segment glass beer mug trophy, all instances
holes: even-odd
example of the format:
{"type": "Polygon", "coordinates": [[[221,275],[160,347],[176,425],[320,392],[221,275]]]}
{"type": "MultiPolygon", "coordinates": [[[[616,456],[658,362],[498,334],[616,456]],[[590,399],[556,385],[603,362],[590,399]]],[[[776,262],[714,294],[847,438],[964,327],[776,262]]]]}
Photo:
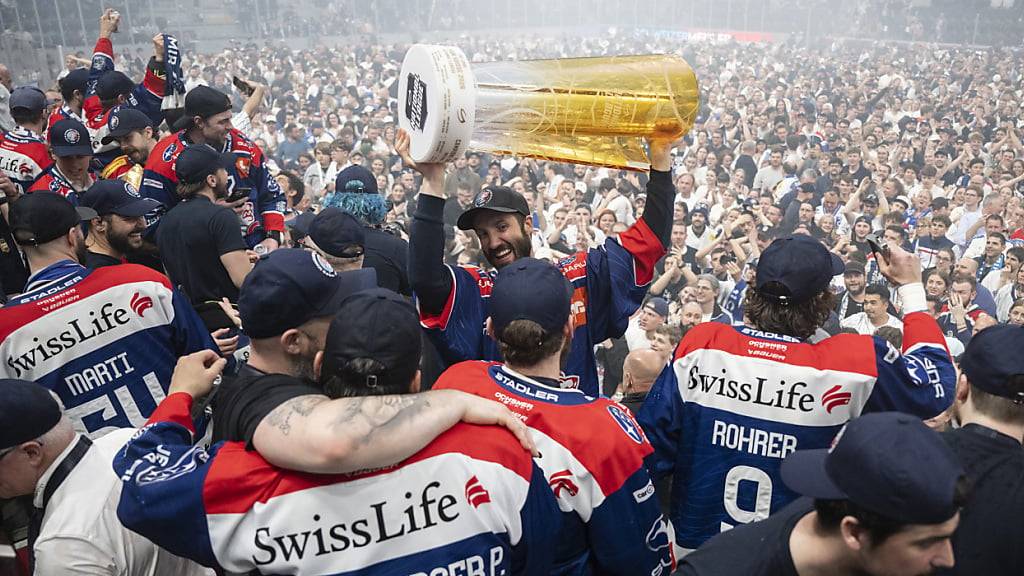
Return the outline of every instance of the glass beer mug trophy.
{"type": "Polygon", "coordinates": [[[691,129],[699,104],[699,89],[692,67],[679,57],[664,55],[627,56],[481,63],[471,64],[458,47],[420,44],[412,46],[404,58],[399,81],[399,123],[410,134],[410,154],[418,162],[449,162],[469,149],[477,151],[645,171],[650,165],[641,138],[658,135],[677,139],[691,129]]]}

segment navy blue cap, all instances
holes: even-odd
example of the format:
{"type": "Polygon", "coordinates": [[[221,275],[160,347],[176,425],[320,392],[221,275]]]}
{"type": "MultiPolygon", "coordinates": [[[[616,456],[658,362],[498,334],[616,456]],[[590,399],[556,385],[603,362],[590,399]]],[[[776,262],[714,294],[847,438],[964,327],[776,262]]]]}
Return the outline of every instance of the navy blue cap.
{"type": "Polygon", "coordinates": [[[339,172],[336,178],[335,185],[335,192],[339,193],[344,192],[378,194],[378,187],[376,179],[370,171],[362,166],[356,165],[352,165],[339,172]]]}
{"type": "Polygon", "coordinates": [[[382,288],[373,288],[353,294],[345,299],[329,328],[324,349],[324,361],[321,380],[326,376],[338,373],[351,361],[362,358],[375,360],[383,367],[378,373],[366,375],[365,387],[371,389],[376,387],[378,382],[395,383],[399,377],[410,381],[418,368],[422,349],[422,340],[418,314],[409,300],[392,291],[382,288]]]}
{"type": "Polygon", "coordinates": [[[963,468],[940,435],[926,426],[920,418],[896,412],[883,412],[863,415],[846,424],[837,435],[830,449],[802,450],[790,454],[782,464],[781,473],[784,483],[795,492],[817,499],[845,500],[890,519],[909,524],[934,524],[947,521],[959,510],[955,495],[957,482],[964,474],[963,468]]]}
{"type": "Polygon", "coordinates": [[[133,108],[125,106],[118,106],[110,114],[107,122],[108,134],[102,138],[101,142],[105,145],[110,143],[115,140],[123,137],[133,131],[140,130],[152,126],[151,120],[143,113],[133,108]]]}
{"type": "Polygon", "coordinates": [[[231,99],[227,94],[207,86],[201,85],[195,87],[186,94],[184,105],[184,116],[190,120],[196,116],[207,118],[232,109],[231,99]]]}
{"type": "Polygon", "coordinates": [[[490,299],[490,314],[494,333],[499,336],[510,323],[517,320],[530,320],[540,325],[543,330],[549,334],[561,330],[568,320],[571,304],[572,286],[559,269],[548,262],[529,257],[517,260],[501,269],[495,280],[490,299]]]}
{"type": "Polygon", "coordinates": [[[761,254],[756,271],[756,290],[762,296],[783,304],[798,304],[809,300],[819,294],[828,287],[833,277],[844,273],[845,267],[841,259],[812,237],[804,235],[796,235],[774,240],[761,254]]]}
{"type": "Polygon", "coordinates": [[[292,232],[292,240],[297,241],[309,235],[309,226],[317,214],[313,212],[307,211],[300,214],[294,218],[285,222],[285,224],[292,232]]]}
{"type": "Polygon", "coordinates": [[[62,414],[60,405],[47,388],[33,382],[13,379],[0,379],[0,411],[4,416],[0,420],[0,451],[38,438],[51,430],[60,421],[62,414]]]}
{"type": "Polygon", "coordinates": [[[75,207],[65,196],[44,190],[22,196],[18,201],[13,203],[10,209],[10,227],[16,242],[23,246],[38,246],[60,238],[81,222],[89,220],[98,216],[93,209],[83,206],[75,207]]]}
{"type": "Polygon", "coordinates": [[[228,152],[223,153],[219,152],[207,144],[197,144],[185,147],[175,161],[175,171],[180,183],[198,183],[221,168],[229,171],[234,165],[234,156],[228,152]]]}
{"type": "Polygon", "coordinates": [[[317,214],[310,224],[308,236],[318,248],[330,256],[342,258],[353,258],[363,254],[365,243],[365,230],[362,224],[351,215],[335,207],[328,207],[317,214]]]}
{"type": "Polygon", "coordinates": [[[315,318],[335,315],[345,298],[356,292],[376,287],[376,272],[371,268],[338,273],[317,253],[300,249],[278,249],[260,258],[245,279],[240,290],[238,309],[246,334],[253,338],[266,338],[280,335],[315,318]]]}
{"type": "Polygon", "coordinates": [[[457,227],[462,230],[472,230],[475,217],[481,211],[494,211],[506,213],[519,213],[525,217],[530,215],[528,204],[523,196],[510,188],[502,186],[489,186],[480,191],[474,199],[472,208],[462,213],[457,220],[457,227]]]}
{"type": "Polygon", "coordinates": [[[1010,385],[1009,380],[1014,377],[1024,375],[1024,356],[1021,352],[1024,341],[1024,327],[1005,324],[999,324],[980,331],[971,338],[960,360],[960,366],[971,385],[993,395],[1010,399],[1019,404],[1024,404],[1024,389],[1010,385]]]}
{"type": "Polygon", "coordinates": [[[78,90],[85,96],[89,77],[89,68],[79,68],[69,72],[64,78],[60,79],[59,83],[60,89],[62,93],[69,93],[78,90]]]}
{"type": "Polygon", "coordinates": [[[51,148],[54,154],[59,157],[74,156],[91,156],[93,152],[89,133],[85,126],[77,120],[72,118],[65,118],[54,123],[50,128],[48,137],[51,148]]]}
{"type": "Polygon", "coordinates": [[[130,218],[143,216],[160,207],[161,203],[153,199],[141,197],[137,189],[131,184],[120,179],[106,179],[96,181],[85,193],[80,199],[80,205],[91,208],[100,216],[112,214],[130,218]]]}
{"type": "Polygon", "coordinates": [[[110,100],[116,98],[117,96],[130,94],[134,89],[136,84],[124,73],[116,70],[112,70],[105,73],[98,79],[95,90],[96,94],[100,100],[110,100]]]}
{"type": "Polygon", "coordinates": [[[651,297],[644,306],[645,308],[649,308],[663,318],[667,318],[669,314],[669,306],[666,300],[660,297],[651,297]]]}
{"type": "Polygon", "coordinates": [[[20,86],[11,91],[9,98],[9,107],[12,111],[17,108],[21,108],[34,112],[42,112],[46,107],[48,102],[44,92],[38,88],[33,86],[20,86]]]}

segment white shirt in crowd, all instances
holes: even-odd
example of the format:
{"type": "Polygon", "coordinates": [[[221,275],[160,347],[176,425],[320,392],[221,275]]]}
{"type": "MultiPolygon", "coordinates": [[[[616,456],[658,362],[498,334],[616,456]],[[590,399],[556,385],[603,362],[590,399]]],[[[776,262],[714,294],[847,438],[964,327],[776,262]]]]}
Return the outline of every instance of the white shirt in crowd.
{"type": "MultiPolygon", "coordinates": [[[[81,576],[114,575],[137,576],[188,576],[213,574],[200,565],[167,552],[141,536],[125,528],[118,519],[117,510],[122,485],[112,468],[113,458],[137,430],[120,429],[94,441],[92,446],[53,493],[46,507],[39,535],[35,543],[35,576],[81,576]]],[[[60,462],[64,460],[79,441],[77,437],[50,466],[37,483],[34,501],[34,506],[41,507],[45,488],[60,462]]]]}
{"type": "Polygon", "coordinates": [[[628,322],[624,335],[629,351],[644,349],[650,349],[651,345],[650,340],[648,339],[646,331],[640,328],[638,323],[639,315],[635,315],[628,322]]]}
{"type": "MultiPolygon", "coordinates": [[[[859,312],[846,318],[841,321],[841,326],[845,328],[854,328],[859,334],[866,335],[873,335],[878,328],[870,320],[865,312],[859,312]]],[[[891,326],[903,330],[903,322],[894,316],[887,314],[887,318],[885,326],[891,326]]]]}

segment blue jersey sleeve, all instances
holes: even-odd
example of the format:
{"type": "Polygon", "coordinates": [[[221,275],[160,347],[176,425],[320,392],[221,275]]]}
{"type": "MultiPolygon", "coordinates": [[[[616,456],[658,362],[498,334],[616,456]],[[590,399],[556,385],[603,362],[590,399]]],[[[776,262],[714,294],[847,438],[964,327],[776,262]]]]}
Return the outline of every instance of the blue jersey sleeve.
{"type": "Polygon", "coordinates": [[[877,411],[900,411],[916,415],[922,418],[931,418],[948,409],[953,400],[956,381],[956,372],[944,343],[944,339],[934,319],[924,312],[915,312],[904,317],[904,336],[902,353],[881,338],[874,337],[876,360],[878,373],[877,380],[864,407],[864,412],[877,411]]]}
{"type": "Polygon", "coordinates": [[[193,429],[188,415],[193,401],[187,394],[179,393],[170,396],[162,402],[149,421],[114,458],[113,467],[123,484],[117,511],[119,519],[125,527],[140,534],[166,550],[209,567],[217,566],[210,540],[203,501],[203,485],[217,449],[216,445],[210,453],[193,443],[193,429]]]}
{"type": "Polygon", "coordinates": [[[492,277],[480,269],[446,266],[445,271],[453,276],[452,289],[442,310],[437,314],[430,314],[420,309],[421,324],[426,330],[445,361],[451,363],[469,360],[499,360],[496,346],[484,331],[485,322],[489,314],[487,303],[492,284],[492,277]]]}
{"type": "Polygon", "coordinates": [[[678,383],[673,365],[669,364],[663,370],[649,392],[643,405],[637,414],[637,420],[644,431],[654,450],[645,460],[648,471],[656,480],[673,473],[682,430],[683,414],[683,402],[678,390],[678,383]]]}
{"type": "Polygon", "coordinates": [[[645,469],[641,468],[631,475],[619,489],[606,497],[603,503],[595,509],[587,525],[590,547],[604,574],[669,574],[674,568],[674,558],[668,524],[662,516],[653,483],[645,469]]]}
{"type": "Polygon", "coordinates": [[[534,462],[528,494],[520,511],[521,535],[519,542],[511,547],[512,552],[511,565],[513,574],[522,575],[549,574],[552,566],[558,534],[561,524],[561,515],[556,502],[542,470],[534,462]]]}

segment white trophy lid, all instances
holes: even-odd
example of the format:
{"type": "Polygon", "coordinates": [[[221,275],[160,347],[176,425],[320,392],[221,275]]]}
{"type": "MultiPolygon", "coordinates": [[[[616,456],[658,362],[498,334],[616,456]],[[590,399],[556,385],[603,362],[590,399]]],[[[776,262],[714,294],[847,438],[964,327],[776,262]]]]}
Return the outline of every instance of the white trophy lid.
{"type": "Polygon", "coordinates": [[[417,44],[410,47],[403,62],[399,79],[399,126],[410,134],[410,154],[416,162],[451,162],[459,155],[464,154],[469,144],[474,125],[476,83],[467,58],[460,48],[452,46],[417,44]]]}

